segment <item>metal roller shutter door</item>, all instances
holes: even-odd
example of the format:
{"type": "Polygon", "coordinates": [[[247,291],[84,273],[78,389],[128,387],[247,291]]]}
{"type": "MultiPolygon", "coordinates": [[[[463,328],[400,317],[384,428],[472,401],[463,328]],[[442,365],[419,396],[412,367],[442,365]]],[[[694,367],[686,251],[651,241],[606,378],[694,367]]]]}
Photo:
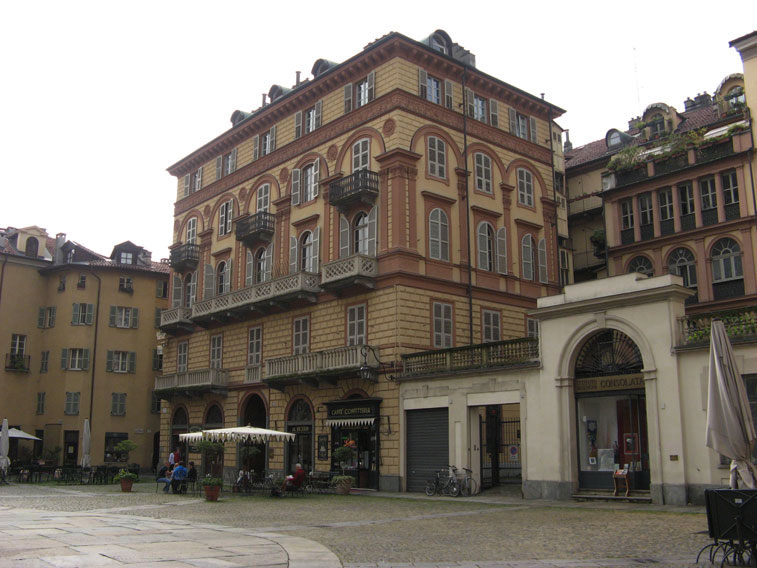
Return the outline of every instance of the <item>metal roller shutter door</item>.
{"type": "Polygon", "coordinates": [[[437,471],[445,467],[449,462],[448,408],[435,408],[433,409],[412,410],[407,412],[407,492],[414,492],[423,491],[427,482],[432,478],[437,471]]]}

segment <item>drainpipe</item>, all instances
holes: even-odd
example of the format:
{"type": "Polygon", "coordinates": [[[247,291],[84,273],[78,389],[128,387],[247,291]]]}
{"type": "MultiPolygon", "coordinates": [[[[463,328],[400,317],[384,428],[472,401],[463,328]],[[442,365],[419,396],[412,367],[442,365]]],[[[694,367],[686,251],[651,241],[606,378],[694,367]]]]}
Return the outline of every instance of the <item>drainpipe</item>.
{"type": "Polygon", "coordinates": [[[469,185],[467,143],[467,101],[465,96],[466,90],[466,67],[463,67],[462,81],[463,103],[463,128],[464,146],[463,150],[465,174],[465,197],[466,205],[465,210],[466,216],[468,265],[467,269],[468,279],[467,288],[469,319],[469,345],[473,346],[473,312],[472,289],[472,269],[471,246],[470,210],[469,195],[469,185]]]}
{"type": "Polygon", "coordinates": [[[90,428],[92,428],[93,418],[93,412],[94,392],[96,368],[97,342],[98,338],[99,322],[100,299],[101,291],[101,278],[90,269],[87,272],[97,279],[98,283],[97,295],[97,299],[94,317],[94,332],[93,351],[91,361],[90,401],[89,408],[89,414],[90,428]]]}
{"type": "Polygon", "coordinates": [[[1,303],[2,294],[4,278],[5,265],[6,265],[8,260],[8,256],[4,254],[2,268],[0,271],[0,305],[1,303]]]}
{"type": "MultiPolygon", "coordinates": [[[[553,200],[555,208],[555,221],[552,225],[554,233],[554,240],[556,248],[556,258],[557,276],[556,280],[559,285],[560,282],[560,256],[558,222],[558,207],[556,199],[556,189],[555,184],[556,180],[555,175],[555,167],[554,162],[555,158],[553,140],[553,130],[551,110],[551,104],[548,108],[548,131],[550,147],[551,161],[551,167],[553,191],[553,200]]],[[[542,100],[544,100],[544,93],[541,93],[542,100]]],[[[565,183],[565,178],[563,178],[563,182],[565,183]]]]}

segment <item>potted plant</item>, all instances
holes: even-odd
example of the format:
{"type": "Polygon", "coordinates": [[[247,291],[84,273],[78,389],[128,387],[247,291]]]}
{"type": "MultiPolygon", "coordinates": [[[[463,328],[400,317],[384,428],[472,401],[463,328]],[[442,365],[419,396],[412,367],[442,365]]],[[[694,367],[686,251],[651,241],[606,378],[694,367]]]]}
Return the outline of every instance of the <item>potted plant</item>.
{"type": "Polygon", "coordinates": [[[337,492],[343,494],[349,494],[353,481],[353,477],[345,474],[344,472],[346,463],[351,463],[354,458],[354,449],[349,440],[345,445],[339,447],[333,450],[332,455],[333,459],[340,464],[341,475],[335,476],[332,480],[337,492]]]}
{"type": "Polygon", "coordinates": [[[120,456],[124,455],[122,461],[128,462],[128,457],[129,453],[137,448],[137,444],[131,440],[125,439],[116,444],[114,447],[114,451],[120,456]]]}
{"type": "Polygon", "coordinates": [[[201,479],[201,483],[204,489],[206,500],[211,501],[217,501],[223,484],[223,478],[213,477],[209,475],[201,479]]]}
{"type": "Polygon", "coordinates": [[[203,455],[205,459],[205,472],[214,475],[220,473],[220,467],[221,459],[224,449],[224,444],[220,442],[215,442],[208,440],[199,440],[194,446],[195,451],[203,455]]]}
{"type": "Polygon", "coordinates": [[[120,483],[122,492],[131,492],[132,487],[133,483],[139,478],[136,474],[129,472],[125,469],[120,469],[119,473],[114,477],[114,481],[120,483]]]}

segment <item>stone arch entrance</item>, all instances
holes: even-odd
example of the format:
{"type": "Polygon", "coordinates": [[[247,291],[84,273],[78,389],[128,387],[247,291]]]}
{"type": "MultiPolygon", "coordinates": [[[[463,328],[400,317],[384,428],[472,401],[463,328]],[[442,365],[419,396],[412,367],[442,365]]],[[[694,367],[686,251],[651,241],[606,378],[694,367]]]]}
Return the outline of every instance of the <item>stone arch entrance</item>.
{"type": "MultiPolygon", "coordinates": [[[[202,467],[203,469],[203,475],[211,475],[215,477],[222,477],[223,473],[223,452],[218,453],[212,452],[204,452],[202,457],[203,461],[202,467]]],[[[207,409],[203,422],[203,430],[223,428],[224,424],[223,412],[219,404],[213,403],[207,409]]]]}
{"type": "Polygon", "coordinates": [[[618,329],[601,329],[588,336],[577,349],[573,371],[576,415],[578,478],[580,489],[611,489],[613,485],[613,473],[619,469],[627,469],[631,488],[637,490],[650,490],[649,446],[645,389],[642,371],[644,364],[640,349],[630,337],[618,329]]]}
{"type": "Polygon", "coordinates": [[[185,408],[179,407],[174,413],[171,421],[170,440],[166,454],[162,459],[166,460],[169,453],[178,447],[182,448],[181,455],[186,456],[186,450],[184,443],[180,442],[179,434],[188,433],[188,415],[185,408]]]}
{"type": "Polygon", "coordinates": [[[312,471],[314,466],[313,457],[313,440],[314,424],[312,407],[309,400],[305,398],[298,398],[292,402],[287,414],[286,431],[295,434],[294,440],[289,442],[286,455],[287,459],[285,466],[287,473],[293,473],[296,463],[300,463],[306,472],[312,471]]]}
{"type": "MultiPolygon", "coordinates": [[[[239,455],[238,462],[241,468],[257,474],[262,474],[266,469],[266,459],[265,444],[261,443],[253,443],[248,441],[239,445],[239,455]]],[[[262,398],[258,394],[253,394],[246,399],[241,417],[240,426],[251,426],[263,428],[267,428],[267,412],[265,404],[262,398]]]]}

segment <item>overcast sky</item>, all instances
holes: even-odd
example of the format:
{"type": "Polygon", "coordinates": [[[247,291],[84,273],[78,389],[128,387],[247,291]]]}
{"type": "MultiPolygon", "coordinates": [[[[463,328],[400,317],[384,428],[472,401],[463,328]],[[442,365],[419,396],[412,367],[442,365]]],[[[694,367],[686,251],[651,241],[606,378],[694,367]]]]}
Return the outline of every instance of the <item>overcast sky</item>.
{"type": "Polygon", "coordinates": [[[109,255],[113,245],[128,239],[152,251],[154,260],[166,256],[171,242],[176,182],[165,169],[228,128],[233,110],[255,110],[273,83],[291,87],[298,69],[306,79],[316,58],[343,61],[380,36],[394,30],[419,41],[440,28],[476,56],[478,69],[552,102],[567,111],[559,120],[576,146],[598,139],[611,127],[623,128],[651,102],[665,102],[683,111],[683,100],[705,90],[711,94],[725,75],[743,71],[739,55],[727,42],[757,29],[757,1],[735,1],[537,2],[418,2],[386,0],[381,2],[221,1],[18,1],[4,1],[0,7],[0,51],[2,59],[0,125],[3,166],[0,226],[40,225],[53,234],[59,232],[101,253],[109,255]]]}

